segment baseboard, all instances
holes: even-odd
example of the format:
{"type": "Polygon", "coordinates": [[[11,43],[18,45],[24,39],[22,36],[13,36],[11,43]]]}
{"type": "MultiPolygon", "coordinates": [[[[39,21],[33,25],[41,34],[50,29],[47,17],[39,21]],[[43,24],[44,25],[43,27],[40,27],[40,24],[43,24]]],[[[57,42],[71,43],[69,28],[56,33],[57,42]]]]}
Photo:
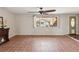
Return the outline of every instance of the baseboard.
{"type": "Polygon", "coordinates": [[[35,37],[33,36],[41,37],[39,36],[43,37],[46,37],[51,36],[49,37],[58,36],[66,36],[64,35],[15,35],[18,36],[25,36],[30,37],[28,36],[35,37]]]}

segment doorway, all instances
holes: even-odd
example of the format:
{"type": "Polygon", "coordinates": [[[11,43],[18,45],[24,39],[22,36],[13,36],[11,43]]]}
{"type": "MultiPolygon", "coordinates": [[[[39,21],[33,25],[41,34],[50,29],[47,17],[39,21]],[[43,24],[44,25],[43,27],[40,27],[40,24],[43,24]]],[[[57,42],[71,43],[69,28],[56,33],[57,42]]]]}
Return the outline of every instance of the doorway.
{"type": "Polygon", "coordinates": [[[69,19],[69,35],[74,36],[72,37],[76,37],[76,16],[70,16],[69,19]]]}

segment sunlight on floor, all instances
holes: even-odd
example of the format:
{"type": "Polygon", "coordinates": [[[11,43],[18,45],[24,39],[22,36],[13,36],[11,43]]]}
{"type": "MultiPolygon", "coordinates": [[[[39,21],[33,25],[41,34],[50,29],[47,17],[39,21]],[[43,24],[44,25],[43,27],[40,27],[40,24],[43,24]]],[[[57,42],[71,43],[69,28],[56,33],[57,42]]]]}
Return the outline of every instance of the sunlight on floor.
{"type": "Polygon", "coordinates": [[[55,47],[57,47],[57,44],[54,40],[54,42],[51,40],[38,40],[40,41],[36,40],[38,41],[34,41],[32,46],[32,48],[33,46],[32,51],[49,51],[56,50],[55,47]],[[54,49],[52,48],[50,47],[54,47],[54,49]]]}

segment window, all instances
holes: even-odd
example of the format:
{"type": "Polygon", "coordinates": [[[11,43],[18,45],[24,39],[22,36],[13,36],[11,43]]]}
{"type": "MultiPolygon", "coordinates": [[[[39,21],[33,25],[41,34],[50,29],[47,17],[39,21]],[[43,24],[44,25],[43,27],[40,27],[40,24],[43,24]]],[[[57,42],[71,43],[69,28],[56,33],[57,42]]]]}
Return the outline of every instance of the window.
{"type": "Polygon", "coordinates": [[[37,27],[56,27],[57,25],[57,17],[36,17],[35,15],[34,20],[34,25],[35,29],[37,27]]]}
{"type": "Polygon", "coordinates": [[[71,20],[71,26],[74,27],[75,25],[75,19],[73,17],[71,20]]]}

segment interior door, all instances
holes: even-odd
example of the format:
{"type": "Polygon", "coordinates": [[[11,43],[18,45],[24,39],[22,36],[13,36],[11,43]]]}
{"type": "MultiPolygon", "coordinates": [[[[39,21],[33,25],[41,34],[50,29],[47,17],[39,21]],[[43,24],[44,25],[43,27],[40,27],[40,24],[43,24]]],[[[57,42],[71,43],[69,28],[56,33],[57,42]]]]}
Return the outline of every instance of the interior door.
{"type": "Polygon", "coordinates": [[[76,16],[70,16],[69,19],[69,34],[76,34],[76,16]]]}

